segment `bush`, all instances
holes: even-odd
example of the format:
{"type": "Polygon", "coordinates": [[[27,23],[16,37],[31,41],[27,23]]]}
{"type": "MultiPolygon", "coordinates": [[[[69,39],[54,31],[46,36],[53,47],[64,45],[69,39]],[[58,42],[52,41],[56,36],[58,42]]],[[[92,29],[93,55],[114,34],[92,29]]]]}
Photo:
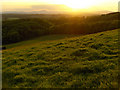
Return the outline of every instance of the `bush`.
{"type": "Polygon", "coordinates": [[[7,21],[3,21],[3,28],[2,26],[3,32],[2,31],[3,40],[3,44],[6,44],[13,43],[29,39],[43,35],[46,35],[50,33],[48,32],[52,24],[47,21],[40,19],[21,19],[19,20],[7,21]]]}

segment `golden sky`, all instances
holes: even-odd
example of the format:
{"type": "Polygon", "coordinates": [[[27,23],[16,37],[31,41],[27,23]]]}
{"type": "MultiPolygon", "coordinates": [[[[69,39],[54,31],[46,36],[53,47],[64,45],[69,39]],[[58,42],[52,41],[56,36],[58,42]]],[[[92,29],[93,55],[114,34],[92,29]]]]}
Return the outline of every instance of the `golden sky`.
{"type": "Polygon", "coordinates": [[[118,11],[118,1],[120,0],[2,0],[4,1],[0,1],[2,4],[2,10],[5,11],[21,11],[28,12],[33,11],[54,12],[70,12],[85,11],[87,12],[90,11],[88,12],[92,11],[90,12],[97,11],[118,11]]]}

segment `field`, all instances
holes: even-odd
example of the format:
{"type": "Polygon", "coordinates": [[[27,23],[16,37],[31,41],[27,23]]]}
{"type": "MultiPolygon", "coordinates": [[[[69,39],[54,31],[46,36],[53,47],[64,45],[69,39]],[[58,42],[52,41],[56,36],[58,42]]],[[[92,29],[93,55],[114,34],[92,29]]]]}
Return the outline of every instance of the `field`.
{"type": "Polygon", "coordinates": [[[3,88],[11,87],[12,88],[26,88],[30,87],[35,88],[117,88],[118,86],[118,52],[119,54],[118,47],[118,29],[116,30],[108,31],[92,34],[80,36],[68,36],[66,39],[66,36],[46,36],[40,38],[27,41],[20,42],[15,44],[7,45],[8,49],[4,50],[3,51],[3,88]]]}

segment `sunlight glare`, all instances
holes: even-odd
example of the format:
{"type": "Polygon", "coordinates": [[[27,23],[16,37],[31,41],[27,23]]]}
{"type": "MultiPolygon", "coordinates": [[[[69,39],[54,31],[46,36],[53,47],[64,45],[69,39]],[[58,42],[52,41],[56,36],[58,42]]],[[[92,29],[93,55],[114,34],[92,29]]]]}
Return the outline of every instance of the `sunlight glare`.
{"type": "Polygon", "coordinates": [[[67,1],[62,1],[63,4],[71,8],[76,9],[81,9],[88,8],[92,6],[97,4],[97,1],[95,0],[68,0],[70,1],[65,0],[67,1]]]}

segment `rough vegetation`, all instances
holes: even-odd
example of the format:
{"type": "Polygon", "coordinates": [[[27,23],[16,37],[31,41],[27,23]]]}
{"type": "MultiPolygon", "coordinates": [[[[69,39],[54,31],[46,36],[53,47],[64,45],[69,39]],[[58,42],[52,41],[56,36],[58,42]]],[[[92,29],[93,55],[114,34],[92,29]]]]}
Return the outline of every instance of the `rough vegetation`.
{"type": "Polygon", "coordinates": [[[4,50],[3,51],[3,88],[11,87],[16,88],[30,87],[37,88],[117,88],[118,86],[118,52],[119,54],[118,47],[118,30],[111,30],[113,31],[109,31],[93,34],[69,38],[58,40],[41,42],[41,41],[33,43],[25,44],[19,46],[15,46],[11,48],[4,50]]]}
{"type": "MultiPolygon", "coordinates": [[[[118,16],[120,13],[112,13],[110,14],[100,15],[96,16],[86,17],[64,17],[49,18],[47,19],[43,18],[43,19],[38,18],[39,16],[36,15],[37,18],[30,18],[29,15],[27,18],[8,20],[4,20],[2,24],[3,24],[2,30],[2,34],[3,44],[7,44],[14,43],[21,41],[22,41],[35,38],[36,37],[45,35],[62,34],[91,34],[104,31],[116,29],[118,28],[118,16]]],[[[15,17],[18,16],[18,17],[21,15],[15,15],[15,17]]],[[[9,14],[8,16],[10,16],[9,14]]],[[[4,18],[4,15],[3,16],[4,18]]]]}

